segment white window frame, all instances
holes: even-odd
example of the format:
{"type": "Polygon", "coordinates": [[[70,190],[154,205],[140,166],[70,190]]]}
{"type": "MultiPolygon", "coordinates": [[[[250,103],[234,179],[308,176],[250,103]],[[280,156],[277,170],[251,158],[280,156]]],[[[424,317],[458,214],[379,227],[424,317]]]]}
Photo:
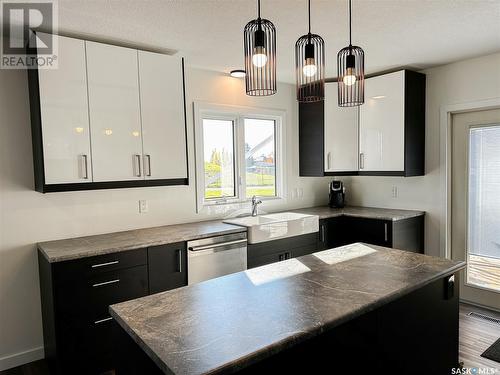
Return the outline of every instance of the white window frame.
{"type": "Polygon", "coordinates": [[[275,171],[276,197],[258,197],[262,200],[276,200],[285,198],[285,166],[284,161],[286,137],[285,132],[286,111],[282,110],[253,107],[247,107],[217,104],[194,101],[195,149],[197,211],[200,212],[203,207],[247,202],[251,199],[246,196],[244,135],[244,119],[275,120],[275,171]],[[233,133],[235,169],[235,197],[229,197],[217,199],[205,199],[204,182],[204,156],[203,133],[203,119],[233,120],[233,133]]]}

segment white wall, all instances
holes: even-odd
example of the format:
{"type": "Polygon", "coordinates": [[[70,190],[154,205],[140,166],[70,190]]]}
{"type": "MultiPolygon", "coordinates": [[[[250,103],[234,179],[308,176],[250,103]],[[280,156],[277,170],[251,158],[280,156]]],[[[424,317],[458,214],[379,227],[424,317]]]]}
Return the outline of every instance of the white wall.
{"type": "Polygon", "coordinates": [[[440,107],[452,104],[464,103],[494,98],[500,98],[500,53],[468,60],[422,71],[427,75],[426,110],[426,175],[421,177],[402,178],[398,177],[371,177],[359,176],[348,179],[349,198],[349,204],[383,207],[426,210],[425,239],[426,253],[432,255],[439,255],[440,239],[440,225],[444,219],[442,214],[444,205],[441,178],[444,169],[441,165],[440,154],[440,147],[444,147],[444,140],[440,140],[440,107]],[[391,192],[392,186],[398,186],[399,198],[392,198],[391,192]]]}
{"type": "Polygon", "coordinates": [[[210,215],[196,214],[194,173],[192,101],[196,100],[244,106],[258,106],[287,111],[286,136],[286,174],[289,196],[292,189],[303,188],[304,198],[285,201],[265,202],[261,208],[265,210],[275,210],[324,204],[327,200],[328,178],[298,178],[298,143],[297,104],[295,98],[295,86],[286,84],[278,84],[278,94],[265,98],[250,98],[244,94],[244,81],[213,72],[187,68],[188,137],[190,173],[190,186],[144,188],[41,194],[33,190],[33,175],[30,122],[26,71],[0,70],[0,289],[0,369],[26,361],[36,359],[41,355],[42,335],[38,273],[35,242],[123,230],[135,228],[204,220],[222,216],[223,208],[219,207],[210,215]],[[138,202],[141,198],[149,201],[149,213],[138,214],[138,202]]]}

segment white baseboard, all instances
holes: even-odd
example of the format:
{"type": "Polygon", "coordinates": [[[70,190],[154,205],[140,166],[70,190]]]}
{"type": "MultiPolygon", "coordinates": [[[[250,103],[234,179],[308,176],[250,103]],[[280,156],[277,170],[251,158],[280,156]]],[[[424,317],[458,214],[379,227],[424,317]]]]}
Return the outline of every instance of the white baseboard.
{"type": "Polygon", "coordinates": [[[6,370],[15,367],[31,362],[39,360],[44,358],[44,347],[38,347],[29,350],[17,353],[2,357],[0,357],[0,371],[6,370]]]}

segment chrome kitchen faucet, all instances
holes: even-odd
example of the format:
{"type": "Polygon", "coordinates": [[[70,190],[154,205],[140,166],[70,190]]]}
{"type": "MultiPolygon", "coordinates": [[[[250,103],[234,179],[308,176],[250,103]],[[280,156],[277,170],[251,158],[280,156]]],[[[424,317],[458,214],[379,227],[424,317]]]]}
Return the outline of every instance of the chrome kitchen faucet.
{"type": "Polygon", "coordinates": [[[252,216],[257,216],[257,209],[258,205],[262,203],[263,202],[254,195],[252,198],[252,216]]]}

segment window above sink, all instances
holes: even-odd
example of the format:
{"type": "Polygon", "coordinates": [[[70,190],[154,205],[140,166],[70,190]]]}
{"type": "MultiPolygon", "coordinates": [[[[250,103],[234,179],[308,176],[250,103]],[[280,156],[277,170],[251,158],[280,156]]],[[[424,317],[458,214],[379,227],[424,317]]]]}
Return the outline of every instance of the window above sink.
{"type": "Polygon", "coordinates": [[[246,202],[254,195],[262,199],[283,199],[285,189],[284,184],[283,158],[284,152],[284,130],[285,112],[260,108],[227,106],[200,102],[194,102],[195,130],[197,205],[198,212],[205,206],[246,202]]]}

